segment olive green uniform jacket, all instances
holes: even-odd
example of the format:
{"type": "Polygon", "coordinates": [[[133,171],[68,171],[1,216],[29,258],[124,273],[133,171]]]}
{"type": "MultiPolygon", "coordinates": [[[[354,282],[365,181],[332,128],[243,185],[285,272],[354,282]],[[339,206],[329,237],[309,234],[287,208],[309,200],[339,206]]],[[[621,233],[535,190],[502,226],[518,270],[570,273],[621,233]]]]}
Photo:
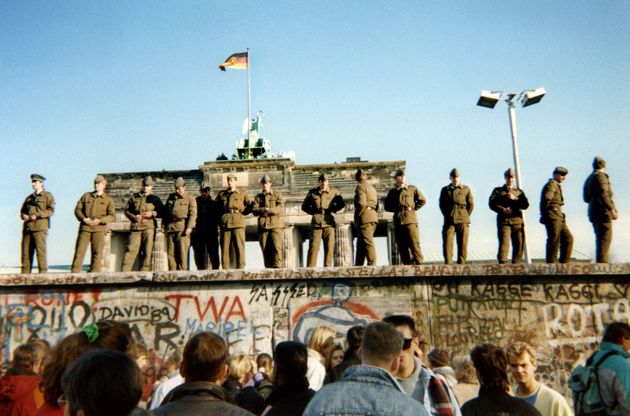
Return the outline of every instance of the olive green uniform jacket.
{"type": "Polygon", "coordinates": [[[378,222],[377,210],[378,208],[378,197],[375,187],[365,181],[361,181],[357,186],[355,190],[354,205],[354,217],[355,225],[359,227],[364,224],[374,223],[378,222]]]}
{"type": "Polygon", "coordinates": [[[268,193],[261,192],[254,198],[252,211],[254,215],[258,217],[258,224],[259,230],[264,230],[282,228],[283,224],[282,214],[284,213],[284,209],[285,201],[282,195],[272,190],[268,193]]]}
{"type": "Polygon", "coordinates": [[[95,232],[105,232],[107,225],[115,220],[115,205],[113,199],[104,193],[100,196],[95,192],[86,192],[78,201],[74,212],[77,219],[81,222],[80,231],[95,232]],[[101,224],[89,226],[83,222],[86,218],[95,219],[99,219],[101,224]]]}
{"type": "Polygon", "coordinates": [[[183,196],[173,191],[168,197],[164,209],[164,216],[163,220],[165,225],[165,230],[168,232],[181,232],[187,229],[194,229],[197,218],[197,206],[195,198],[188,192],[184,192],[183,196]]]}
{"type": "Polygon", "coordinates": [[[543,188],[541,194],[540,207],[541,223],[545,224],[550,221],[564,220],[564,215],[562,212],[562,206],[564,205],[564,201],[561,187],[559,183],[551,178],[543,188]]]}
{"type": "Polygon", "coordinates": [[[609,177],[605,172],[595,171],[585,181],[583,192],[584,202],[588,203],[588,215],[590,222],[608,222],[612,221],[612,213],[616,208],[613,199],[613,194],[609,177]]]}
{"type": "Polygon", "coordinates": [[[444,217],[444,225],[463,224],[470,224],[470,215],[473,211],[474,207],[474,201],[469,187],[461,184],[457,186],[450,184],[442,188],[439,200],[440,209],[444,217]]]}
{"type": "Polygon", "coordinates": [[[385,210],[394,213],[394,224],[397,225],[418,224],[416,212],[426,204],[426,199],[417,187],[410,185],[406,185],[400,188],[394,187],[389,191],[385,201],[385,210]]]}
{"type": "Polygon", "coordinates": [[[301,209],[308,214],[312,215],[311,224],[312,228],[322,228],[335,227],[335,220],[333,214],[339,211],[345,207],[345,203],[339,191],[335,187],[330,187],[322,190],[318,187],[310,189],[303,202],[301,209]]]}
{"type": "Polygon", "coordinates": [[[494,189],[490,197],[489,202],[490,209],[497,213],[497,223],[502,225],[521,224],[523,223],[523,211],[529,207],[529,202],[526,196],[522,190],[518,188],[512,188],[508,189],[507,184],[494,189]],[[511,208],[511,213],[506,213],[504,209],[511,208]],[[516,197],[514,200],[509,197],[510,193],[516,197]]]}
{"type": "Polygon", "coordinates": [[[246,226],[244,216],[252,212],[252,202],[247,194],[238,188],[232,192],[229,188],[220,191],[216,198],[217,208],[221,216],[220,221],[220,225],[222,229],[243,228],[246,226]]]}
{"type": "Polygon", "coordinates": [[[20,218],[23,215],[36,215],[37,219],[25,221],[23,225],[23,232],[25,233],[41,231],[47,231],[49,228],[49,218],[54,214],[55,202],[52,194],[46,191],[42,191],[39,195],[34,192],[27,196],[20,210],[20,218]]]}
{"type": "Polygon", "coordinates": [[[138,192],[133,194],[127,203],[124,211],[125,215],[131,222],[130,227],[131,231],[141,231],[149,229],[155,229],[156,225],[155,218],[163,216],[164,206],[160,198],[153,194],[145,194],[141,192],[138,192]],[[137,221],[136,216],[141,214],[144,218],[140,221],[137,221]]]}

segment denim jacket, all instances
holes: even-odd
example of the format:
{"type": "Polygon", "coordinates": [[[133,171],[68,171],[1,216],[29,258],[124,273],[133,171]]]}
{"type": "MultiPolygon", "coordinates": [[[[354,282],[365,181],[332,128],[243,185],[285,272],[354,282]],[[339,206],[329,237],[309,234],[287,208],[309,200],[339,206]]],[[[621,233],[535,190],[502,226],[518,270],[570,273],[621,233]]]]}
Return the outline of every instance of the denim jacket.
{"type": "Polygon", "coordinates": [[[305,410],[303,416],[337,416],[344,415],[348,416],[359,415],[371,416],[375,415],[408,416],[412,415],[429,416],[421,404],[404,394],[398,383],[392,375],[383,369],[366,365],[357,365],[346,370],[341,380],[325,386],[318,391],[305,410]]]}

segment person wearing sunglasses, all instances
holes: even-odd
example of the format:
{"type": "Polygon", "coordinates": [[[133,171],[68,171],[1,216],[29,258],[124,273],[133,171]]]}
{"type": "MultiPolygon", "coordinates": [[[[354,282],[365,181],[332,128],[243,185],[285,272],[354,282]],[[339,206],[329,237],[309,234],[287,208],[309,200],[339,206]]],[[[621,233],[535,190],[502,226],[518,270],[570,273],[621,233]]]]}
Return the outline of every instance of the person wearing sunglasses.
{"type": "Polygon", "coordinates": [[[414,354],[419,348],[420,341],[417,336],[415,321],[410,315],[391,315],[384,318],[383,321],[392,324],[403,337],[403,347],[400,357],[400,364],[398,370],[394,373],[405,394],[420,402],[429,414],[441,416],[461,416],[460,408],[450,387],[435,375],[430,369],[423,365],[422,361],[414,354]]]}

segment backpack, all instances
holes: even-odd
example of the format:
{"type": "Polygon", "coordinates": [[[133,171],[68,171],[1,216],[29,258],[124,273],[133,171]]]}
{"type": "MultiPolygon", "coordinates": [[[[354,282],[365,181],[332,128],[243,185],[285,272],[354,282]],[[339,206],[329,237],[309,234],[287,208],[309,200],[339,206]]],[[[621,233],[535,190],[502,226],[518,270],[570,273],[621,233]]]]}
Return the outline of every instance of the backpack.
{"type": "Polygon", "coordinates": [[[602,398],[599,383],[598,367],[610,356],[618,353],[615,351],[608,351],[595,363],[593,364],[595,354],[591,355],[586,362],[586,366],[580,365],[575,368],[569,379],[568,384],[573,393],[575,414],[577,416],[605,416],[609,414],[607,408],[602,398]]]}

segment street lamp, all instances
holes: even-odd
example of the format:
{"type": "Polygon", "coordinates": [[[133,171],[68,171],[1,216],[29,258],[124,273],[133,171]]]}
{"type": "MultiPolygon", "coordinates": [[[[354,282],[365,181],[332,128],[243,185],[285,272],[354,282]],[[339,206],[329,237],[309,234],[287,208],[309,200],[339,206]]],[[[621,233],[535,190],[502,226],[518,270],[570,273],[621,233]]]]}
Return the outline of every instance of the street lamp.
{"type": "MultiPolygon", "coordinates": [[[[517,187],[523,189],[518,152],[518,140],[516,127],[515,102],[520,99],[523,108],[540,102],[546,93],[545,88],[537,88],[535,89],[525,90],[518,94],[514,93],[504,93],[501,91],[490,91],[482,90],[477,105],[483,107],[493,109],[501,98],[508,104],[508,110],[510,125],[517,187]]],[[[526,263],[531,263],[528,250],[526,235],[525,219],[523,216],[523,224],[524,256],[526,263]]]]}

